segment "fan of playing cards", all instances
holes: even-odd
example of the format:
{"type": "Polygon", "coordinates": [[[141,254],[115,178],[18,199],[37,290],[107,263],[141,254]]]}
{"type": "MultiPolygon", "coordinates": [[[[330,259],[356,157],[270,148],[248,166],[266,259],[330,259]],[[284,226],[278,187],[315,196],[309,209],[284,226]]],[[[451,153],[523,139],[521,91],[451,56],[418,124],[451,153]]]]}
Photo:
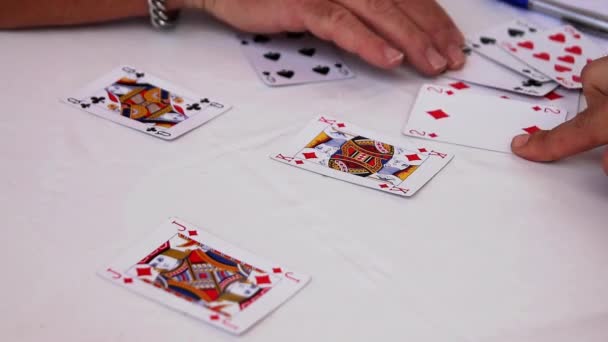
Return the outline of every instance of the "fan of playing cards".
{"type": "MultiPolygon", "coordinates": [[[[334,115],[311,115],[311,120],[299,133],[283,143],[270,157],[281,163],[400,197],[412,197],[442,170],[455,156],[447,150],[426,145],[427,140],[467,146],[496,152],[511,153],[510,144],[514,136],[554,128],[578,112],[582,70],[585,65],[606,54],[572,26],[544,29],[522,20],[514,20],[466,37],[468,62],[463,69],[449,72],[421,88],[401,133],[417,139],[388,137],[374,133],[334,115]]],[[[170,218],[148,237],[122,254],[108,266],[98,271],[100,275],[112,282],[159,303],[234,334],[242,333],[280,306],[307,284],[311,277],[232,245],[200,228],[177,218],[170,218]]],[[[174,140],[228,111],[231,105],[208,94],[194,94],[133,66],[122,66],[61,100],[69,105],[163,140],[174,140]]],[[[334,48],[306,33],[290,33],[281,35],[239,35],[234,44],[239,44],[257,76],[266,86],[275,87],[344,80],[355,77],[355,72],[341,60],[334,48]]]]}

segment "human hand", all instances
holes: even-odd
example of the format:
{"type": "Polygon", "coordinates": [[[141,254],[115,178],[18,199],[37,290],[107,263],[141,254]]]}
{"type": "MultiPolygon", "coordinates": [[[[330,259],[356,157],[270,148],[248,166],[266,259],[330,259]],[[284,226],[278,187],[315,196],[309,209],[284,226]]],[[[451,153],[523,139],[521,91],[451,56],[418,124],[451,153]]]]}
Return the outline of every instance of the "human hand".
{"type": "Polygon", "coordinates": [[[216,17],[241,30],[258,33],[268,33],[309,31],[322,39],[332,41],[343,49],[358,55],[369,63],[382,68],[393,68],[401,64],[405,59],[421,72],[428,75],[436,75],[448,68],[453,69],[460,68],[465,62],[465,57],[461,50],[464,40],[463,35],[436,1],[431,0],[244,0],[183,0],[186,6],[203,9],[216,17]]]}
{"type": "MultiPolygon", "coordinates": [[[[583,92],[589,107],[571,120],[564,123],[549,131],[540,131],[532,135],[523,134],[514,138],[512,142],[512,149],[514,153],[526,159],[534,161],[554,161],[601,146],[608,144],[608,57],[604,57],[589,64],[585,67],[582,73],[583,92]]],[[[608,176],[608,148],[603,155],[603,168],[608,176]]]]}

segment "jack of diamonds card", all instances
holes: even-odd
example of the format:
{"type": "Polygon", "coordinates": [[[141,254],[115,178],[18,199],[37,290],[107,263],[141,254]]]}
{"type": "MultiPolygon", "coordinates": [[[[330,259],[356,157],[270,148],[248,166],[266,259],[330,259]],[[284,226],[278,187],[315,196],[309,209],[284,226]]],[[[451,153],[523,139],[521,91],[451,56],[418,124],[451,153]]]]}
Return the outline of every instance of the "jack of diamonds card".
{"type": "Polygon", "coordinates": [[[209,233],[177,218],[169,218],[160,228],[150,235],[143,238],[138,244],[127,251],[108,266],[98,271],[100,276],[141,295],[234,334],[241,334],[286,301],[308,283],[311,277],[292,271],[286,267],[268,261],[232,245],[209,233]]]}
{"type": "Polygon", "coordinates": [[[289,145],[281,149],[282,152],[271,155],[272,159],[293,166],[355,184],[405,197],[412,196],[441,170],[452,159],[453,155],[420,145],[387,143],[387,139],[378,137],[373,132],[368,132],[349,123],[327,116],[319,116],[310,122],[293,140],[289,145]]]}
{"type": "Polygon", "coordinates": [[[64,102],[77,108],[165,140],[172,140],[225,112],[231,108],[222,102],[204,97],[200,97],[145,72],[129,66],[124,66],[114,70],[110,73],[69,96],[62,98],[64,102]]]}

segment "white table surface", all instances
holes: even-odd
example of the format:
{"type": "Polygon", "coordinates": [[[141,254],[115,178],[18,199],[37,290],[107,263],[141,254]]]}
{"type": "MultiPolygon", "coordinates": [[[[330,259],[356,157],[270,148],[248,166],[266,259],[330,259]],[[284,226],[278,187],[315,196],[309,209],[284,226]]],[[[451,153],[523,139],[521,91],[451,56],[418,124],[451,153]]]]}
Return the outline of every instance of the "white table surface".
{"type": "MultiPolygon", "coordinates": [[[[4,106],[0,120],[0,206],[3,216],[1,250],[3,280],[0,289],[0,330],[5,341],[231,341],[237,338],[134,295],[97,277],[94,272],[170,215],[195,223],[238,245],[312,275],[313,280],[302,292],[242,337],[241,341],[410,341],[551,342],[608,340],[608,178],[601,172],[599,149],[555,164],[532,164],[511,155],[446,145],[457,157],[414,198],[405,199],[326,178],[272,161],[267,157],[318,113],[331,114],[405,142],[400,130],[419,85],[428,81],[406,68],[393,73],[377,71],[350,57],[346,60],[359,76],[349,81],[272,89],[263,85],[254,75],[230,29],[198,14],[188,14],[175,33],[161,34],[150,29],[144,20],[100,26],[40,31],[0,32],[0,91],[4,106]],[[202,94],[221,96],[234,104],[233,110],[173,142],[162,141],[63,105],[57,98],[120,64],[132,64],[202,94]]],[[[472,31],[523,14],[490,0],[447,1],[443,3],[464,31],[472,31]]]]}

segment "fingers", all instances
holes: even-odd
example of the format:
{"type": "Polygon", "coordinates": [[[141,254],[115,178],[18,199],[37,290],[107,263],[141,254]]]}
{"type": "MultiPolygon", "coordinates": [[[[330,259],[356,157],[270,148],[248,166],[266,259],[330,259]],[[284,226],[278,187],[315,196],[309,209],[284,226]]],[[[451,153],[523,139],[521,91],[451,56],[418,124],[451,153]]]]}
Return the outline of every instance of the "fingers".
{"type": "Polygon", "coordinates": [[[394,48],[385,40],[365,26],[353,13],[341,5],[328,1],[303,1],[299,10],[300,17],[305,27],[314,34],[322,39],[333,41],[339,46],[346,50],[356,54],[368,62],[382,68],[392,68],[401,64],[404,58],[404,54],[400,51],[394,48]]]}
{"type": "Polygon", "coordinates": [[[441,6],[434,0],[419,1],[403,0],[394,0],[400,9],[419,27],[429,36],[435,46],[448,60],[448,65],[450,69],[456,69],[460,68],[464,65],[466,58],[462,50],[464,43],[464,36],[441,6]]]}
{"type": "Polygon", "coordinates": [[[557,160],[604,145],[608,143],[608,114],[606,106],[596,108],[589,108],[585,111],[580,113],[573,119],[558,126],[550,131],[540,131],[530,136],[526,134],[518,136],[513,139],[511,147],[514,153],[526,159],[534,161],[552,161],[557,160]]]}
{"type": "Polygon", "coordinates": [[[608,57],[603,57],[592,62],[586,65],[582,72],[581,76],[583,84],[583,92],[589,106],[594,107],[604,101],[606,101],[606,97],[608,97],[608,77],[604,76],[608,73],[608,57]]]}
{"type": "MultiPolygon", "coordinates": [[[[396,0],[335,0],[349,9],[383,37],[405,53],[408,61],[421,72],[428,75],[435,75],[440,73],[446,69],[448,65],[448,61],[436,48],[428,35],[421,30],[397,5],[396,0]]],[[[429,1],[423,1],[424,4],[429,3],[429,1]]]]}

